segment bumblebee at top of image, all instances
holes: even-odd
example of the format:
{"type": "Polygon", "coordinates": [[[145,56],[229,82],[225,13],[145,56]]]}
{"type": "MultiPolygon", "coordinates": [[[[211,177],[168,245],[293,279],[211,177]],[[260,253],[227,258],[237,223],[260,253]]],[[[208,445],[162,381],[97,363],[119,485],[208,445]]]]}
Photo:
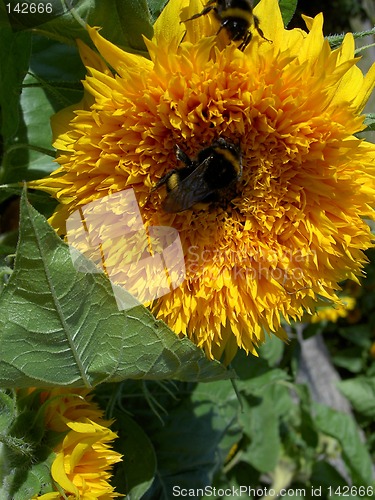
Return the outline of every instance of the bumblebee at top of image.
{"type": "Polygon", "coordinates": [[[223,138],[219,138],[208,147],[201,150],[198,154],[196,160],[193,160],[176,145],[176,154],[177,160],[181,161],[186,167],[172,170],[162,177],[152,189],[152,193],[165,184],[167,193],[162,206],[166,213],[176,213],[191,209],[196,203],[208,203],[230,199],[236,196],[235,186],[242,176],[242,157],[240,148],[223,138]]]}
{"type": "Polygon", "coordinates": [[[220,23],[220,27],[217,33],[218,35],[223,28],[225,30],[232,41],[242,41],[238,47],[242,52],[252,40],[252,34],[250,30],[252,25],[260,37],[271,43],[264,35],[259,25],[259,19],[253,13],[253,9],[250,0],[210,0],[201,12],[184,21],[185,22],[196,19],[213,11],[217,19],[220,23]]]}

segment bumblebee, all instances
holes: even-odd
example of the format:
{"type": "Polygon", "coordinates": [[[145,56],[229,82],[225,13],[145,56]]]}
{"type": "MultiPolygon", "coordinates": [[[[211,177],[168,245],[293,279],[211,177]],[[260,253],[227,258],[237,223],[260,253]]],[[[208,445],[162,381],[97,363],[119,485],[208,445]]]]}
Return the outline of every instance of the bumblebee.
{"type": "Polygon", "coordinates": [[[194,205],[201,202],[208,203],[218,200],[224,195],[228,193],[242,177],[242,164],[241,153],[238,147],[223,138],[218,138],[211,146],[200,151],[196,160],[193,160],[177,146],[176,151],[176,156],[186,167],[172,170],[162,177],[157,184],[153,187],[152,191],[159,189],[162,185],[166,185],[167,194],[163,204],[163,209],[168,213],[175,213],[190,209],[194,205]]]}
{"type": "Polygon", "coordinates": [[[250,0],[210,0],[201,12],[184,21],[189,21],[200,17],[207,14],[212,10],[220,23],[220,27],[217,34],[224,28],[232,41],[241,41],[238,48],[243,51],[251,40],[252,36],[250,28],[253,25],[260,37],[267,41],[271,41],[264,37],[263,32],[259,26],[259,19],[254,15],[250,0]]]}

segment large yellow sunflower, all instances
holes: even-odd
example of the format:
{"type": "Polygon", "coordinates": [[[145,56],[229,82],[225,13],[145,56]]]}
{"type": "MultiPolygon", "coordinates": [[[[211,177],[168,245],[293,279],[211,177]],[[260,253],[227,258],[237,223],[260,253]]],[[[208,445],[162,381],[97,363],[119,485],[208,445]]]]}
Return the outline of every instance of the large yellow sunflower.
{"type": "MultiPolygon", "coordinates": [[[[252,40],[243,52],[228,38],[224,29],[217,35],[219,24],[213,13],[182,23],[203,9],[203,3],[198,0],[170,0],[154,27],[154,38],[146,41],[150,59],[127,53],[103,38],[97,29],[87,28],[102,58],[80,42],[79,47],[88,72],[84,85],[86,93],[84,103],[57,115],[54,125],[60,168],[35,185],[54,195],[61,202],[50,222],[61,233],[65,232],[65,221],[71,213],[88,203],[130,187],[134,188],[145,226],[170,226],[178,230],[185,258],[186,278],[180,287],[152,303],[152,311],[179,335],[187,335],[211,357],[231,359],[238,346],[253,354],[269,332],[285,338],[279,321],[300,318],[304,310],[312,311],[317,294],[336,302],[337,283],[347,278],[356,279],[366,261],[363,251],[371,246],[371,232],[362,217],[373,218],[375,146],[352,135],[364,129],[362,110],[375,84],[375,65],[365,77],[356,65],[353,35],[347,34],[340,49],[331,50],[322,33],[323,17],[306,18],[308,31],[284,29],[277,0],[262,0],[254,10],[266,39],[254,31],[252,40]],[[193,160],[203,148],[209,147],[219,136],[238,145],[242,154],[243,174],[231,199],[221,203],[199,204],[186,211],[170,214],[163,211],[164,187],[150,193],[152,186],[173,168],[184,167],[176,159],[176,145],[193,160]]],[[[105,225],[99,222],[102,239],[109,248],[109,266],[121,267],[125,237],[112,240],[107,218],[105,225]]]]}

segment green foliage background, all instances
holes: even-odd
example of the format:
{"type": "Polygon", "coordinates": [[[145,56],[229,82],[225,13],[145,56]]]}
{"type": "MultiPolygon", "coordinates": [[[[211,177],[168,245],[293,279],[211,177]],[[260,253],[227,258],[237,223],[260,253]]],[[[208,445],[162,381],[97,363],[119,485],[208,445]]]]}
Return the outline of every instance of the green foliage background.
{"type": "MultiPolygon", "coordinates": [[[[115,426],[120,436],[115,445],[124,456],[123,463],[115,468],[114,479],[117,489],[131,499],[172,499],[173,487],[206,489],[204,498],[237,498],[235,489],[242,485],[253,489],[248,498],[272,498],[271,489],[298,498],[371,498],[374,485],[375,427],[375,281],[374,252],[369,252],[369,266],[361,287],[346,283],[346,290],[357,298],[356,309],[336,324],[300,324],[290,327],[289,345],[271,337],[261,349],[259,359],[238,354],[229,370],[217,362],[210,362],[188,339],[178,340],[173,332],[141,306],[126,313],[118,311],[109,282],[101,275],[76,273],[67,247],[55,234],[44,218],[53,212],[54,202],[42,193],[21,193],[20,182],[43,177],[55,168],[49,119],[56,111],[81,99],[84,70],[73,40],[80,38],[90,43],[86,33],[71,12],[28,26],[11,27],[6,12],[6,2],[0,3],[0,84],[2,165],[0,172],[1,233],[0,238],[0,386],[0,424],[1,498],[24,500],[50,486],[49,469],[53,456],[43,448],[43,431],[37,428],[25,435],[21,424],[26,417],[14,391],[16,387],[65,385],[95,387],[96,397],[110,418],[116,418],[115,426]],[[234,487],[232,494],[223,491],[234,487]]],[[[76,13],[92,26],[103,25],[102,34],[123,48],[147,56],[141,34],[152,37],[152,25],[164,6],[164,0],[111,0],[104,2],[85,0],[75,2],[76,13]]],[[[284,22],[299,23],[293,15],[297,2],[281,0],[284,22]]],[[[363,1],[355,13],[358,19],[368,19],[374,14],[363,1]]],[[[341,13],[350,11],[350,2],[324,2],[341,13]]],[[[369,130],[374,129],[374,113],[367,118],[369,130]]],[[[306,13],[301,1],[297,7],[306,13]]],[[[334,27],[334,17],[328,23],[334,27]]]]}

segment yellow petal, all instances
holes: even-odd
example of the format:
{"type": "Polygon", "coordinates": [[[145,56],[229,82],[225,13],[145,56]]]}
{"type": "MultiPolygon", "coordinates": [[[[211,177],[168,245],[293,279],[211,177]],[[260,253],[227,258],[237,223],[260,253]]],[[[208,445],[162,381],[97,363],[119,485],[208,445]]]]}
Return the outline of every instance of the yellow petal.
{"type": "Polygon", "coordinates": [[[141,56],[132,54],[124,51],[101,36],[98,28],[94,28],[87,26],[87,29],[92,40],[98,50],[105,60],[120,74],[126,74],[129,69],[134,68],[140,71],[144,68],[148,68],[150,63],[147,59],[141,56]]]}
{"type": "Polygon", "coordinates": [[[51,467],[51,473],[54,480],[66,491],[75,495],[79,498],[79,491],[78,489],[67,476],[65,469],[64,457],[63,453],[58,453],[51,467]]]}

